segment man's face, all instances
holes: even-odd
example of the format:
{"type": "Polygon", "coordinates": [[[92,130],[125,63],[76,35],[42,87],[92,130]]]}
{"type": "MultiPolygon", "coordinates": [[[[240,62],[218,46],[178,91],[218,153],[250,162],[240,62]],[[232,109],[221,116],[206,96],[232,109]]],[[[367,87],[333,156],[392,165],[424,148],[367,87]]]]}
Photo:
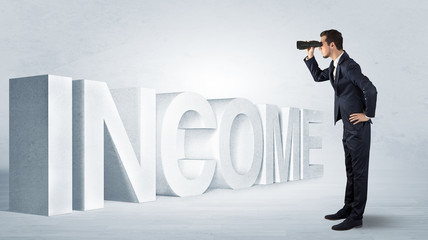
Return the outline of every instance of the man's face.
{"type": "Polygon", "coordinates": [[[321,39],[322,46],[320,48],[319,46],[319,50],[321,51],[323,57],[326,58],[330,57],[330,48],[326,41],[326,36],[323,36],[321,39]]]}

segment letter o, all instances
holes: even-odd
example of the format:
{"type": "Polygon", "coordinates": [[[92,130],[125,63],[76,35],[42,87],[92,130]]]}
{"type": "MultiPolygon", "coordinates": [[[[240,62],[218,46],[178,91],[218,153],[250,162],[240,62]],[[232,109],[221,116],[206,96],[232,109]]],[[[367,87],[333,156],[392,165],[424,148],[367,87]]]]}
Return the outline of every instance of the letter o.
{"type": "Polygon", "coordinates": [[[217,169],[211,187],[214,188],[228,188],[237,189],[251,187],[255,182],[260,172],[263,153],[263,132],[261,119],[257,107],[248,100],[241,98],[234,98],[232,99],[221,99],[209,100],[217,119],[217,129],[213,141],[216,147],[217,169]],[[237,141],[244,139],[242,136],[236,136],[236,134],[244,134],[249,133],[253,144],[250,148],[250,164],[238,164],[233,160],[240,154],[245,154],[242,150],[247,150],[241,148],[236,151],[237,144],[243,144],[237,141]]]}

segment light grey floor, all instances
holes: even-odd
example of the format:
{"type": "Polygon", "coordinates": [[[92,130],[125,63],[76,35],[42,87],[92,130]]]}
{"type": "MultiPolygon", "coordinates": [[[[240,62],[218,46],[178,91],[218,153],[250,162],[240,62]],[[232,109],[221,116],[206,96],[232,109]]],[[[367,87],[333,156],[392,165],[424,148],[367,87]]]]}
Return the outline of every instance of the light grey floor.
{"type": "Polygon", "coordinates": [[[106,201],[104,209],[82,212],[76,211],[71,214],[49,217],[8,212],[7,173],[0,174],[0,239],[305,239],[391,239],[426,239],[428,232],[428,199],[427,194],[428,184],[424,181],[410,183],[401,181],[400,178],[386,178],[388,183],[376,178],[370,183],[369,200],[367,205],[363,228],[342,232],[331,231],[330,226],[336,222],[323,219],[324,214],[334,211],[341,207],[344,183],[332,181],[325,178],[264,186],[256,186],[238,191],[222,189],[212,190],[200,196],[181,198],[160,196],[153,202],[138,204],[106,201]]]}

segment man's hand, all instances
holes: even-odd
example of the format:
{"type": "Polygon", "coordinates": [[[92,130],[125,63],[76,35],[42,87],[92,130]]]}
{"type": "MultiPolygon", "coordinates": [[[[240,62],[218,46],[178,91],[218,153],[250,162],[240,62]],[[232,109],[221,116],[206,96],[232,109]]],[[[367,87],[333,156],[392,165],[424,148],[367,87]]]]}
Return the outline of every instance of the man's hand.
{"type": "Polygon", "coordinates": [[[313,47],[306,49],[307,51],[307,60],[311,59],[314,55],[314,47],[313,47]]]}
{"type": "Polygon", "coordinates": [[[355,125],[360,122],[365,122],[371,120],[364,114],[366,113],[353,113],[355,114],[351,114],[349,119],[351,123],[353,123],[355,125]]]}

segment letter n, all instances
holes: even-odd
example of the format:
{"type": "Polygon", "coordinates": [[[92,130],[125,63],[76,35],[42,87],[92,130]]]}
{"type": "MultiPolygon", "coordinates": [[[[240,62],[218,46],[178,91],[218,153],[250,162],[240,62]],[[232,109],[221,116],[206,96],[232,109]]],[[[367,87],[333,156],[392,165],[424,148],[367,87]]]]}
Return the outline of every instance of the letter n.
{"type": "MultiPolygon", "coordinates": [[[[115,104],[112,96],[106,84],[102,82],[83,80],[75,80],[73,84],[73,209],[84,210],[102,208],[104,204],[104,199],[134,202],[150,201],[155,199],[155,158],[154,153],[150,159],[139,162],[115,104]]],[[[130,108],[131,105],[140,106],[142,95],[137,92],[133,93],[135,97],[128,107],[123,101],[120,105],[129,111],[141,112],[141,109],[130,108]]],[[[148,118],[153,118],[155,114],[155,96],[153,91],[152,98],[153,108],[148,118]]],[[[135,114],[141,121],[145,118],[140,114],[135,114]]],[[[155,143],[155,134],[149,134],[155,143]]],[[[155,126],[151,126],[151,130],[155,131],[155,126]]],[[[155,124],[154,118],[149,123],[155,124]]],[[[137,147],[142,144],[133,144],[137,147]]],[[[135,129],[135,126],[129,128],[135,129]]]]}

